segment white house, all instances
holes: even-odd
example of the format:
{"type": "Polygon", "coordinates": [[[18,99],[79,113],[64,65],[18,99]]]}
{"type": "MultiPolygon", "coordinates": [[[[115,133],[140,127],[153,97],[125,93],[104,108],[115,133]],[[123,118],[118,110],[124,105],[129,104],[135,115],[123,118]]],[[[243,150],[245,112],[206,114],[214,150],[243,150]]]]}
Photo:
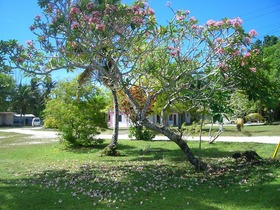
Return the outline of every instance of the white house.
{"type": "MultiPolygon", "coordinates": [[[[130,121],[128,116],[122,112],[119,112],[119,115],[117,120],[119,121],[119,127],[125,127],[125,128],[130,126],[130,122],[128,121],[130,121]]],[[[115,124],[115,116],[113,111],[109,111],[108,127],[113,128],[115,124]]]]}
{"type": "MultiPolygon", "coordinates": [[[[166,120],[165,124],[168,125],[180,126],[184,123],[189,124],[191,123],[191,117],[189,113],[188,113],[182,112],[184,113],[174,113],[170,114],[168,118],[166,120]]],[[[131,124],[129,117],[130,116],[128,116],[122,112],[120,112],[118,119],[119,123],[119,127],[128,128],[131,124]]],[[[109,111],[108,127],[113,128],[114,126],[115,120],[114,113],[113,111],[109,111]]],[[[159,116],[155,114],[152,114],[148,116],[148,118],[149,120],[154,123],[160,123],[160,118],[159,116]]]]}

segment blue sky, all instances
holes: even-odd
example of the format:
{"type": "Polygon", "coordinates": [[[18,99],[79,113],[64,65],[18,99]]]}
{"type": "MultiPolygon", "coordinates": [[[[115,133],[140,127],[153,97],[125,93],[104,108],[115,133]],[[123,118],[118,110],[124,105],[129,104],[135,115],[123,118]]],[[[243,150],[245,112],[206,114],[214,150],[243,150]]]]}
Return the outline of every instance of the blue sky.
{"type": "MultiPolygon", "coordinates": [[[[280,36],[280,0],[170,0],[174,9],[178,9],[188,10],[191,12],[190,16],[194,16],[198,20],[200,24],[204,24],[208,19],[219,20],[225,17],[232,18],[239,17],[244,20],[243,25],[246,31],[253,29],[255,29],[258,33],[257,39],[262,39],[266,35],[273,35],[280,36]]],[[[0,40],[17,39],[20,43],[24,44],[27,40],[34,39],[34,35],[30,32],[29,27],[33,23],[33,19],[37,14],[41,14],[41,10],[37,4],[37,0],[0,0],[0,24],[1,28],[0,35],[0,40]]],[[[172,17],[172,13],[166,5],[167,0],[150,0],[149,2],[150,6],[154,9],[158,20],[161,24],[165,24],[167,20],[172,17]]],[[[122,2],[130,4],[133,0],[122,0],[122,2]]]]}

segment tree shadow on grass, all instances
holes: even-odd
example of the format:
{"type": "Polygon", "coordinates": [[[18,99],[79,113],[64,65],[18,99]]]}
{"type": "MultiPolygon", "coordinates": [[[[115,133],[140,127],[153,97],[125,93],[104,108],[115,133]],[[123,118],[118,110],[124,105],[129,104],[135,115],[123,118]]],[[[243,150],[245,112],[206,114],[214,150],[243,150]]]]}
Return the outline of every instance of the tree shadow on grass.
{"type": "Polygon", "coordinates": [[[224,174],[205,175],[204,173],[197,174],[191,167],[182,167],[182,165],[168,165],[165,163],[144,161],[135,163],[136,162],[115,163],[107,164],[102,162],[91,164],[82,164],[69,166],[67,169],[60,169],[60,165],[52,165],[51,169],[31,174],[24,178],[8,179],[0,179],[1,192],[0,190],[1,206],[4,209],[104,209],[110,208],[133,209],[136,205],[138,209],[216,209],[220,208],[229,209],[252,209],[256,208],[261,209],[276,209],[279,205],[279,201],[278,194],[280,186],[276,180],[277,176],[272,176],[274,169],[280,166],[279,161],[272,162],[263,168],[254,166],[249,166],[245,168],[232,168],[231,175],[226,173],[224,174]]]}
{"type": "MultiPolygon", "coordinates": [[[[176,162],[187,161],[185,156],[182,150],[178,148],[176,149],[167,149],[164,147],[158,147],[156,148],[151,148],[134,150],[129,153],[130,156],[137,156],[132,160],[135,161],[144,160],[149,161],[147,160],[153,161],[162,159],[166,159],[170,161],[176,162]]],[[[240,152],[240,150],[236,151],[222,150],[220,149],[214,144],[209,145],[207,142],[203,142],[203,147],[201,151],[202,159],[203,158],[211,159],[216,158],[227,158],[232,157],[233,153],[240,152]]],[[[193,154],[197,157],[199,156],[200,152],[198,148],[199,147],[194,147],[194,143],[192,141],[192,145],[188,146],[190,147],[193,154]]],[[[230,147],[230,143],[224,143],[225,146],[230,147]]],[[[152,144],[153,142],[149,143],[152,144]]]]}
{"type": "MultiPolygon", "coordinates": [[[[79,154],[94,153],[102,151],[102,150],[108,146],[108,143],[101,143],[103,144],[99,144],[85,147],[86,146],[68,146],[64,148],[64,150],[75,153],[79,154]]],[[[125,145],[120,144],[118,145],[118,149],[121,153],[124,150],[132,150],[136,148],[136,147],[125,144],[125,145]]]]}

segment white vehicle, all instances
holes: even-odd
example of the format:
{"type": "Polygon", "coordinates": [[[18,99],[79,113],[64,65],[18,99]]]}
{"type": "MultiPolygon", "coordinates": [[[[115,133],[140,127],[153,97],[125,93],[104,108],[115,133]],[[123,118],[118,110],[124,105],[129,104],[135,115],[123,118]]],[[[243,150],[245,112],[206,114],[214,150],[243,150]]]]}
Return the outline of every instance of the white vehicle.
{"type": "Polygon", "coordinates": [[[41,124],[40,118],[35,117],[35,118],[32,119],[32,126],[40,126],[41,124]]]}

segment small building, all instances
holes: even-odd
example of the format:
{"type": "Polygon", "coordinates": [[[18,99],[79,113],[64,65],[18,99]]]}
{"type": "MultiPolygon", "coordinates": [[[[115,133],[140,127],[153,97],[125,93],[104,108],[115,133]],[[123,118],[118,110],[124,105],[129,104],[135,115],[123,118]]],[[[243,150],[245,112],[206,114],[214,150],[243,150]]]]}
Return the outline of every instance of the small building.
{"type": "Polygon", "coordinates": [[[0,126],[11,126],[13,125],[14,115],[16,113],[12,112],[0,112],[0,126]]]}
{"type": "Polygon", "coordinates": [[[32,120],[35,116],[32,114],[24,114],[26,115],[21,114],[17,114],[13,112],[0,112],[0,126],[23,126],[21,125],[27,126],[31,126],[32,124],[32,120]]]}

